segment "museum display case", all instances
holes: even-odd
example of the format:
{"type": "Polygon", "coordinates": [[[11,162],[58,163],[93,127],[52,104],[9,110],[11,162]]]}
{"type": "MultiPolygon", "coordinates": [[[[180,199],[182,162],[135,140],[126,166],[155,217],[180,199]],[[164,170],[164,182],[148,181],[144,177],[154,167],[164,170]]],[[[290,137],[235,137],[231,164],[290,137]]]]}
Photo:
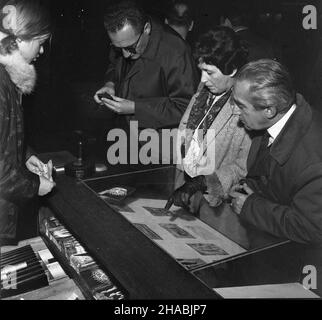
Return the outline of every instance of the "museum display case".
{"type": "MultiPolygon", "coordinates": [[[[67,276],[78,287],[79,295],[84,299],[106,300],[141,299],[215,299],[237,295],[245,296],[245,291],[239,288],[254,288],[257,295],[261,287],[272,290],[270,286],[291,283],[291,289],[287,292],[294,292],[294,284],[300,285],[303,278],[303,267],[312,261],[305,245],[297,244],[285,239],[279,239],[246,224],[231,209],[229,203],[223,203],[217,207],[211,207],[203,201],[197,214],[193,215],[181,208],[173,206],[167,211],[165,205],[174,188],[175,167],[171,166],[158,167],[142,170],[132,167],[127,170],[118,166],[105,172],[99,172],[90,178],[80,179],[68,176],[61,170],[57,170],[55,180],[57,185],[54,191],[43,200],[39,218],[40,232],[42,239],[67,276]]],[[[284,288],[274,291],[283,292],[284,288]]]]}
{"type": "Polygon", "coordinates": [[[216,208],[212,208],[205,204],[200,209],[198,216],[193,216],[180,208],[173,206],[168,211],[164,209],[167,200],[173,189],[173,182],[176,168],[170,166],[153,169],[106,175],[83,180],[78,180],[59,173],[56,178],[57,186],[55,192],[46,201],[47,210],[59,220],[88,254],[94,259],[96,264],[114,281],[125,299],[213,299],[222,297],[213,289],[228,287],[300,282],[303,261],[298,258],[299,246],[287,240],[274,237],[243,223],[226,202],[216,208]]]}

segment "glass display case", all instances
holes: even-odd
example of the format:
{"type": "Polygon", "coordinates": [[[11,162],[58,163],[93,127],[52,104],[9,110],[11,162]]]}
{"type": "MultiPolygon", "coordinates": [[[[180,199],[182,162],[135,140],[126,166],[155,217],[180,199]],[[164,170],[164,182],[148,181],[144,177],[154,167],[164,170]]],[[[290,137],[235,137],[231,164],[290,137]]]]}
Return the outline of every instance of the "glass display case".
{"type": "Polygon", "coordinates": [[[298,246],[285,239],[278,239],[243,223],[226,202],[216,208],[209,207],[206,203],[201,206],[197,217],[180,208],[173,206],[168,211],[164,209],[166,203],[174,188],[173,182],[176,168],[172,167],[161,167],[154,169],[124,173],[82,180],[73,179],[62,174],[57,177],[57,190],[48,200],[48,206],[107,273],[117,280],[126,291],[128,299],[207,299],[220,298],[213,288],[249,285],[295,282],[300,279],[300,262],[297,256],[298,246]]]}

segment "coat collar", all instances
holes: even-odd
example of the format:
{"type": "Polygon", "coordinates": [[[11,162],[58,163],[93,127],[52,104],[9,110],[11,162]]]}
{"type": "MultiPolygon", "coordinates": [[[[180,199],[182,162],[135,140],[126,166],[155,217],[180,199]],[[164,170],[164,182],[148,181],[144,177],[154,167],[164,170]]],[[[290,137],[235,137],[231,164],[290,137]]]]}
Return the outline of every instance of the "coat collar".
{"type": "Polygon", "coordinates": [[[296,101],[297,108],[287,122],[279,135],[276,139],[271,147],[270,153],[273,158],[281,165],[285,164],[290,157],[296,147],[307,131],[312,121],[312,111],[309,105],[300,94],[297,94],[296,101]]]}
{"type": "Polygon", "coordinates": [[[153,60],[157,54],[163,34],[163,27],[153,19],[150,19],[151,27],[151,31],[149,41],[145,51],[144,52],[141,57],[142,58],[153,60]]]}
{"type": "Polygon", "coordinates": [[[28,94],[32,92],[35,86],[36,82],[36,73],[35,69],[33,65],[27,63],[18,51],[14,51],[13,53],[6,55],[0,55],[0,64],[2,64],[8,73],[11,80],[16,86],[23,94],[28,94]]]}

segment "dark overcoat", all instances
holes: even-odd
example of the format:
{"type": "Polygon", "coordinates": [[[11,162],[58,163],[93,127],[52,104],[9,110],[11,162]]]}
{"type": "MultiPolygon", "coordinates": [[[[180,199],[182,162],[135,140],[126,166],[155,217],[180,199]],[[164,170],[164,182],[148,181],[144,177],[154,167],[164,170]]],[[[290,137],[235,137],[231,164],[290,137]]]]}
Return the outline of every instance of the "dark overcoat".
{"type": "MultiPolygon", "coordinates": [[[[251,178],[247,180],[248,185],[256,192],[248,197],[242,209],[241,218],[257,227],[274,235],[292,240],[297,242],[322,244],[322,120],[321,115],[311,109],[311,108],[301,95],[297,95],[296,109],[270,148],[271,162],[269,176],[256,180],[251,178]]],[[[258,152],[262,137],[258,136],[253,140],[248,159],[248,171],[250,171],[258,152]]]]}
{"type": "Polygon", "coordinates": [[[136,60],[126,76],[122,78],[122,70],[125,60],[121,54],[111,54],[114,58],[109,66],[106,75],[106,81],[110,81],[115,82],[116,96],[130,100],[135,102],[135,114],[127,120],[138,120],[139,128],[152,128],[156,129],[178,127],[181,119],[188,105],[191,98],[197,89],[199,78],[195,62],[192,57],[190,48],[186,42],[167,26],[162,26],[158,23],[152,20],[151,24],[152,28],[147,48],[140,58],[136,60]]]}

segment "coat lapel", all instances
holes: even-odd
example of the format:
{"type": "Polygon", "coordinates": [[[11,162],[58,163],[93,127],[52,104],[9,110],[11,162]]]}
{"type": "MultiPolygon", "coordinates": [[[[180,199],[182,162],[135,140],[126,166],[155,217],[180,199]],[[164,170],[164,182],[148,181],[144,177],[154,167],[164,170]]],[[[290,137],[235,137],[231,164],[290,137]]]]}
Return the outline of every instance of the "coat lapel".
{"type": "Polygon", "coordinates": [[[128,81],[141,70],[143,70],[143,63],[141,59],[140,59],[136,61],[135,62],[127,74],[128,75],[125,75],[124,81],[128,81]]]}
{"type": "MultiPolygon", "coordinates": [[[[312,113],[311,109],[304,99],[301,95],[297,95],[296,103],[297,107],[293,114],[290,118],[281,132],[274,142],[271,147],[270,153],[272,157],[275,161],[272,161],[270,169],[270,175],[271,177],[277,164],[281,165],[285,164],[291,155],[295,148],[298,143],[305,134],[311,122],[312,118],[312,113]]],[[[262,138],[262,135],[256,135],[253,139],[252,145],[248,157],[247,164],[248,170],[253,165],[257,156],[260,146],[262,138]]]]}

